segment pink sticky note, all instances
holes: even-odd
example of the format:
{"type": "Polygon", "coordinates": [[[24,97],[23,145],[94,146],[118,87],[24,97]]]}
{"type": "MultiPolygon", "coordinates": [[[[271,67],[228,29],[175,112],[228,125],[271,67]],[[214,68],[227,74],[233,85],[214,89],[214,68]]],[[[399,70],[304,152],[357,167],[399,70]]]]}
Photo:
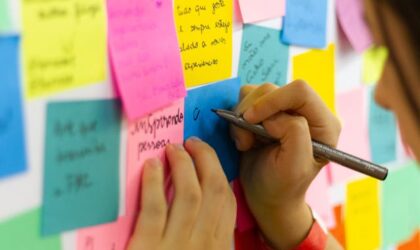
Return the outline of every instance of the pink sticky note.
{"type": "Polygon", "coordinates": [[[239,0],[240,8],[242,15],[242,19],[244,23],[250,23],[269,19],[281,17],[285,14],[285,1],[283,0],[239,0]]]}
{"type": "Polygon", "coordinates": [[[335,221],[333,212],[329,197],[329,184],[327,176],[327,170],[325,166],[313,181],[310,186],[307,192],[306,197],[306,201],[314,212],[318,214],[326,225],[328,227],[332,227],[335,225],[335,221]]]}
{"type": "MultiPolygon", "coordinates": [[[[140,197],[140,188],[141,174],[144,162],[148,159],[154,157],[158,157],[165,163],[165,145],[169,143],[179,144],[183,143],[184,111],[184,100],[178,100],[169,106],[150,114],[146,117],[135,120],[129,123],[127,142],[127,160],[126,183],[126,212],[124,216],[119,218],[116,222],[83,229],[78,232],[77,241],[78,250],[125,250],[138,216],[140,197]]],[[[169,179],[167,176],[167,191],[169,196],[171,191],[169,179]]]]}
{"type": "Polygon", "coordinates": [[[125,0],[108,0],[108,11],[109,43],[113,67],[115,71],[116,79],[123,102],[124,108],[129,119],[132,120],[163,107],[180,98],[185,96],[185,90],[182,67],[174,21],[171,0],[153,0],[147,1],[125,0]]]}
{"type": "Polygon", "coordinates": [[[336,9],[338,18],[340,22],[342,28],[348,39],[350,43],[357,52],[362,52],[368,48],[372,45],[372,37],[369,29],[364,18],[364,13],[363,4],[362,0],[336,0],[336,9]]]}
{"type": "MultiPolygon", "coordinates": [[[[355,89],[338,95],[337,102],[337,114],[341,121],[342,130],[340,136],[337,148],[341,150],[359,157],[366,160],[370,160],[370,153],[368,129],[366,109],[366,91],[364,87],[360,87],[355,89]]],[[[334,163],[331,163],[331,172],[332,180],[334,184],[345,182],[351,179],[363,176],[359,173],[334,163]]]]}

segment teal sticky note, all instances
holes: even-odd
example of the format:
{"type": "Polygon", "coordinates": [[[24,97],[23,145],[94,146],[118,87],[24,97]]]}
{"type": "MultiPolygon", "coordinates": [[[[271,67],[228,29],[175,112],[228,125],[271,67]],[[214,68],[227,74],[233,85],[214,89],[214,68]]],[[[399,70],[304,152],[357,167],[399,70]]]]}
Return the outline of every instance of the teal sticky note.
{"type": "Polygon", "coordinates": [[[40,229],[40,209],[35,209],[25,213],[9,219],[0,223],[0,249],[9,250],[61,250],[60,236],[58,235],[45,237],[41,236],[40,229]]]}
{"type": "Polygon", "coordinates": [[[419,204],[420,198],[419,192],[420,188],[420,168],[413,161],[397,169],[390,172],[386,180],[382,185],[382,220],[383,246],[393,245],[409,238],[413,231],[419,226],[420,210],[419,204]]]}
{"type": "Polygon", "coordinates": [[[0,39],[0,179],[15,174],[25,171],[27,167],[24,130],[24,124],[22,108],[22,101],[20,87],[21,83],[19,65],[20,67],[19,56],[20,58],[19,50],[20,38],[17,36],[1,36],[0,39]]]}
{"type": "Polygon", "coordinates": [[[389,111],[385,110],[375,103],[374,96],[374,92],[371,87],[369,97],[369,135],[372,161],[378,164],[381,164],[394,161],[396,158],[396,123],[394,115],[389,111]]]}
{"type": "Polygon", "coordinates": [[[238,74],[240,76],[242,84],[254,84],[270,82],[278,85],[282,85],[286,84],[287,78],[288,67],[289,47],[281,42],[279,37],[280,31],[255,25],[244,25],[243,32],[242,41],[239,65],[238,74]]]}
{"type": "Polygon", "coordinates": [[[281,38],[284,43],[294,45],[315,48],[325,48],[327,41],[326,37],[327,13],[327,0],[290,0],[286,2],[286,14],[283,20],[283,30],[281,34],[281,38]]]}
{"type": "Polygon", "coordinates": [[[61,102],[48,103],[47,110],[45,153],[44,166],[45,164],[42,218],[42,231],[44,235],[48,235],[78,228],[112,221],[116,219],[118,214],[119,182],[119,156],[120,134],[120,122],[121,116],[119,103],[113,100],[99,100],[95,101],[61,102]]]}
{"type": "Polygon", "coordinates": [[[11,23],[11,17],[10,13],[9,4],[8,0],[0,0],[0,32],[9,32],[11,29],[12,24],[11,23]]]}

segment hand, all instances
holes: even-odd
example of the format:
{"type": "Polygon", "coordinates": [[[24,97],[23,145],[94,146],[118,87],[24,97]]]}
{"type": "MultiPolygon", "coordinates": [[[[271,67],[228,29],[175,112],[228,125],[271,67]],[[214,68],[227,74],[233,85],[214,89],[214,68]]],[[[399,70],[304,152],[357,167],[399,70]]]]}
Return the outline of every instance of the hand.
{"type": "Polygon", "coordinates": [[[259,225],[264,236],[273,247],[281,249],[289,249],[295,246],[305,238],[312,224],[312,216],[310,210],[305,202],[305,194],[310,184],[320,170],[327,162],[314,158],[312,149],[311,138],[331,146],[336,146],[341,128],[340,123],[315,92],[305,82],[297,80],[283,87],[278,87],[272,84],[266,84],[258,86],[247,85],[241,88],[240,102],[235,111],[244,115],[245,120],[254,124],[261,123],[270,135],[279,139],[280,144],[261,144],[254,134],[234,126],[231,127],[231,133],[236,143],[238,150],[243,151],[241,158],[240,177],[248,204],[259,225]]]}
{"type": "Polygon", "coordinates": [[[210,146],[196,138],[187,140],[185,148],[181,145],[169,145],[166,149],[166,153],[170,166],[175,192],[172,205],[167,204],[164,191],[164,175],[162,163],[156,159],[149,160],[145,163],[142,181],[141,209],[134,233],[130,241],[128,250],[166,250],[225,249],[231,249],[236,216],[236,201],[224,174],[217,156],[215,152],[210,146]]]}

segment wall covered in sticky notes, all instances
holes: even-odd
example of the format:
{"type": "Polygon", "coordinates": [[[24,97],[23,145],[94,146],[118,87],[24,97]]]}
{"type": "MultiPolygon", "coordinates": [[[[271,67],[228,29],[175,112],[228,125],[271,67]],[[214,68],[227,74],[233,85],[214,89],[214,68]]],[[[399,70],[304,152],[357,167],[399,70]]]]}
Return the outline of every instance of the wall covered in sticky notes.
{"type": "MultiPolygon", "coordinates": [[[[362,0],[201,0],[162,0],[148,1],[114,0],[22,1],[0,0],[0,249],[27,250],[124,250],[130,236],[138,210],[139,182],[144,161],[151,157],[165,158],[164,149],[168,143],[181,143],[190,136],[198,136],[216,148],[228,179],[233,182],[238,204],[237,232],[242,233],[255,226],[242,193],[235,181],[238,175],[239,154],[229,136],[228,125],[209,112],[211,108],[231,108],[235,106],[241,85],[269,82],[282,86],[296,79],[305,78],[342,122],[342,133],[338,147],[348,152],[390,167],[389,181],[381,183],[332,163],[322,170],[308,190],[307,200],[321,221],[346,249],[420,249],[420,170],[410,158],[400,138],[394,116],[374,103],[373,92],[387,52],[371,47],[372,39],[363,18],[362,0]]],[[[234,245],[240,250],[246,245],[238,236],[234,245]]],[[[169,181],[166,187],[169,194],[171,189],[169,181]]]]}

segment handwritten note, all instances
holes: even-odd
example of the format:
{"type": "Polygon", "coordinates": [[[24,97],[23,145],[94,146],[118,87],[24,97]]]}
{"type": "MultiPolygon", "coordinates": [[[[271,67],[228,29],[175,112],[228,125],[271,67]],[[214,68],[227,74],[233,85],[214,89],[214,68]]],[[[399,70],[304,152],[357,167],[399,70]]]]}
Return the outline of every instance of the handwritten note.
{"type": "MultiPolygon", "coordinates": [[[[342,128],[337,148],[343,151],[357,156],[366,160],[370,160],[370,152],[368,131],[367,114],[366,110],[367,104],[367,95],[366,88],[362,87],[359,87],[350,91],[342,93],[337,96],[337,115],[340,120],[342,128]]],[[[331,163],[331,168],[332,180],[334,184],[343,183],[351,179],[353,179],[363,176],[359,173],[334,163],[331,163]]]]}
{"type": "Polygon", "coordinates": [[[187,87],[190,87],[229,78],[231,76],[232,60],[232,39],[233,17],[233,1],[221,0],[205,0],[201,1],[191,0],[175,0],[175,18],[177,31],[180,43],[180,48],[183,64],[183,68],[187,87]]]}
{"type": "Polygon", "coordinates": [[[261,0],[257,1],[251,0],[240,0],[239,2],[240,6],[240,10],[242,15],[242,19],[244,23],[249,23],[271,19],[283,16],[285,13],[285,0],[261,0]]]}
{"type": "Polygon", "coordinates": [[[395,244],[408,238],[411,234],[418,226],[420,206],[418,206],[419,195],[418,190],[420,190],[420,171],[414,162],[411,162],[398,169],[390,172],[387,180],[383,182],[382,197],[383,245],[387,246],[395,244]]]}
{"type": "Polygon", "coordinates": [[[372,47],[364,52],[363,55],[362,82],[369,85],[377,83],[380,79],[388,56],[388,50],[384,47],[372,47]]]}
{"type": "Polygon", "coordinates": [[[47,235],[81,227],[94,225],[111,221],[116,219],[118,214],[119,186],[119,162],[120,128],[120,106],[115,100],[101,100],[97,101],[64,102],[50,103],[47,109],[47,120],[45,154],[45,168],[43,202],[43,234],[47,235]]]}
{"type": "Polygon", "coordinates": [[[34,250],[61,250],[60,236],[58,235],[47,237],[41,236],[40,231],[40,209],[35,209],[25,213],[9,219],[5,221],[0,223],[0,249],[27,250],[29,249],[34,250]]]}
{"type": "Polygon", "coordinates": [[[328,107],[335,113],[335,92],[334,88],[335,84],[335,78],[334,74],[335,64],[335,46],[331,43],[326,50],[311,50],[302,54],[293,57],[293,80],[300,79],[305,80],[321,97],[328,107]]]}
{"type": "Polygon", "coordinates": [[[137,1],[125,0],[108,0],[109,36],[111,57],[120,94],[121,94],[125,111],[130,120],[135,119],[168,105],[174,101],[185,96],[185,89],[182,68],[172,10],[172,1],[168,0],[137,1]]]}
{"type": "Polygon", "coordinates": [[[0,38],[0,114],[0,178],[13,174],[21,172],[26,169],[26,155],[24,135],[23,120],[20,87],[19,64],[19,54],[18,52],[20,40],[17,36],[4,36],[0,38]]]}
{"type": "Polygon", "coordinates": [[[307,47],[322,48],[326,46],[326,40],[327,6],[327,0],[294,0],[290,1],[286,1],[286,15],[283,22],[283,31],[281,35],[283,42],[290,44],[307,47]]]}
{"type": "Polygon", "coordinates": [[[279,31],[277,30],[254,25],[245,25],[243,31],[241,50],[238,74],[240,76],[242,84],[255,84],[267,82],[274,83],[278,85],[282,85],[286,84],[288,68],[289,47],[281,42],[279,39],[279,31]]]}
{"type": "Polygon", "coordinates": [[[238,171],[239,156],[234,143],[230,138],[228,122],[220,118],[210,110],[213,109],[226,109],[230,110],[237,104],[240,86],[240,78],[235,78],[194,89],[189,91],[185,103],[185,129],[184,138],[188,138],[192,136],[197,136],[211,145],[216,151],[226,175],[230,181],[237,177],[238,171]]]}
{"type": "Polygon", "coordinates": [[[378,249],[380,246],[380,222],[379,199],[379,182],[372,178],[366,178],[349,183],[346,190],[345,219],[346,250],[359,250],[378,249]]]}
{"type": "Polygon", "coordinates": [[[12,25],[9,4],[8,5],[8,0],[0,0],[0,32],[6,32],[10,31],[12,25]]]}
{"type": "Polygon", "coordinates": [[[364,15],[363,2],[362,0],[336,0],[336,8],[337,16],[342,28],[348,39],[353,48],[358,52],[362,52],[367,49],[372,45],[372,37],[369,29],[366,23],[364,15]]]}
{"type": "MultiPolygon", "coordinates": [[[[127,153],[126,210],[125,215],[121,217],[115,222],[84,229],[80,230],[77,237],[78,250],[125,250],[126,246],[137,218],[139,199],[140,182],[143,165],[145,160],[152,157],[158,157],[164,160],[164,156],[165,146],[169,143],[175,143],[179,144],[183,142],[184,108],[184,104],[183,100],[178,100],[170,106],[150,114],[146,117],[130,122],[128,129],[127,148],[127,153]]],[[[168,190],[170,186],[169,179],[167,175],[166,180],[168,190]]]]}
{"type": "Polygon", "coordinates": [[[104,3],[100,0],[72,0],[66,1],[54,0],[48,1],[24,0],[22,4],[23,30],[23,47],[24,69],[26,84],[26,96],[30,98],[45,96],[72,88],[103,81],[106,76],[106,32],[104,3]]]}
{"type": "Polygon", "coordinates": [[[396,123],[394,115],[389,111],[382,108],[375,102],[374,97],[374,92],[372,87],[369,94],[369,136],[371,153],[373,162],[380,164],[390,162],[396,160],[396,123]]]}

